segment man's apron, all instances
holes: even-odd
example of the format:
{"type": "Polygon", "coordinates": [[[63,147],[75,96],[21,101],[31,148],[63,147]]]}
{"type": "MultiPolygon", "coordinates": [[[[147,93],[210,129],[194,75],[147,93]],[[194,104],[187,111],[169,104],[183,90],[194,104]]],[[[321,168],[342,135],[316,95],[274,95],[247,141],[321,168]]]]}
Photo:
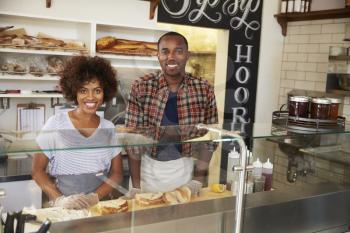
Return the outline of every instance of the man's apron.
{"type": "Polygon", "coordinates": [[[178,159],[167,161],[160,161],[153,159],[150,156],[146,155],[142,156],[141,163],[141,190],[144,192],[163,192],[172,191],[177,188],[187,183],[192,179],[193,165],[193,159],[190,157],[183,157],[178,159]]]}

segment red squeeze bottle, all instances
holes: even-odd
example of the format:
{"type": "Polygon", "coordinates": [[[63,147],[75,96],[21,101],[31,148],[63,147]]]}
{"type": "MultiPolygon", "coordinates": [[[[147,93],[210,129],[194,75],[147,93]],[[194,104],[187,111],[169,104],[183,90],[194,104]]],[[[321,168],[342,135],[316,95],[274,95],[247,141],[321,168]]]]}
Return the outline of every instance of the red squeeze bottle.
{"type": "Polygon", "coordinates": [[[268,158],[267,162],[263,163],[262,174],[264,177],[265,175],[265,180],[264,191],[270,191],[272,187],[272,177],[273,169],[273,165],[268,158]]]}

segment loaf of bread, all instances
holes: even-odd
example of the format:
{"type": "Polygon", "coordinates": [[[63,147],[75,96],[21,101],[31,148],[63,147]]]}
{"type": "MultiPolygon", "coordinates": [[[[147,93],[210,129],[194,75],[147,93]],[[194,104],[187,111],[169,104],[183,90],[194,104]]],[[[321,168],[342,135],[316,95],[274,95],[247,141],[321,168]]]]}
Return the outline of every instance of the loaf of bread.
{"type": "Polygon", "coordinates": [[[108,37],[103,37],[99,39],[96,41],[96,45],[97,51],[100,50],[108,48],[113,47],[116,42],[116,38],[115,38],[111,36],[106,36],[108,37]]]}
{"type": "Polygon", "coordinates": [[[61,47],[65,45],[64,41],[56,39],[50,38],[38,38],[39,42],[39,43],[41,46],[50,47],[61,47]]]}
{"type": "Polygon", "coordinates": [[[96,45],[97,51],[102,52],[111,53],[131,55],[156,55],[157,53],[157,43],[153,42],[140,41],[123,39],[118,39],[114,37],[110,36],[106,36],[101,38],[96,41],[96,45]]]}

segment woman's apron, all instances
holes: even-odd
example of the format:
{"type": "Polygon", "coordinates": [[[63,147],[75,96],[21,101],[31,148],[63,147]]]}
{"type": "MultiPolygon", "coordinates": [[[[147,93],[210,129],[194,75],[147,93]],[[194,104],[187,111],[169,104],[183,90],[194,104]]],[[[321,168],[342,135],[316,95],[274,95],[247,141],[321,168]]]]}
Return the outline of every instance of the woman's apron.
{"type": "MultiPolygon", "coordinates": [[[[103,180],[97,177],[96,174],[101,173],[99,172],[97,173],[92,173],[76,175],[60,175],[56,176],[56,183],[57,187],[62,194],[66,196],[83,193],[88,194],[86,193],[94,192],[103,182],[103,180]]],[[[106,171],[102,173],[106,176],[108,175],[107,171],[106,171]]]]}
{"type": "Polygon", "coordinates": [[[172,191],[177,188],[187,183],[192,179],[193,165],[193,159],[190,157],[183,157],[178,159],[167,161],[160,161],[153,159],[150,156],[146,155],[142,156],[141,163],[141,188],[142,192],[165,192],[172,191]]]}

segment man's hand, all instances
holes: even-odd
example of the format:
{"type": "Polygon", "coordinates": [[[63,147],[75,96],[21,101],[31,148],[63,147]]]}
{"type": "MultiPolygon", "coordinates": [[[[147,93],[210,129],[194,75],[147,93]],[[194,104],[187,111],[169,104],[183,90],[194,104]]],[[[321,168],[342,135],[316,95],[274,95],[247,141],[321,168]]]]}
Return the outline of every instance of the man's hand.
{"type": "Polygon", "coordinates": [[[135,195],[141,193],[141,189],[137,188],[132,188],[125,194],[124,199],[131,199],[135,198],[135,195]]]}
{"type": "Polygon", "coordinates": [[[67,196],[61,196],[57,198],[53,201],[52,206],[56,207],[60,207],[70,209],[82,209],[87,208],[94,205],[98,203],[99,201],[98,195],[95,193],[91,193],[89,194],[78,194],[67,196]]]}
{"type": "Polygon", "coordinates": [[[190,181],[186,184],[184,185],[187,186],[191,191],[191,195],[194,196],[199,196],[202,189],[203,184],[200,182],[196,180],[192,180],[190,181]]]}

